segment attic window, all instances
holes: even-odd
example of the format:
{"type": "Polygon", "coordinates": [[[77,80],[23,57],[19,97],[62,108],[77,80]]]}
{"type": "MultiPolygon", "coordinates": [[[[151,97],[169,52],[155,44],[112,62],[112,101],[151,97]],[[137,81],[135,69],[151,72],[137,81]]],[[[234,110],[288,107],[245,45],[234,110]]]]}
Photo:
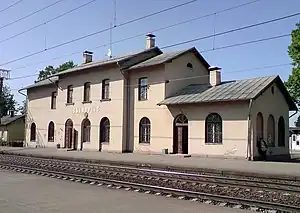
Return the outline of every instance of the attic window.
{"type": "Polygon", "coordinates": [[[189,62],[186,66],[190,69],[193,69],[193,65],[190,63],[189,62]]]}
{"type": "Polygon", "coordinates": [[[274,86],[272,86],[271,89],[271,93],[274,94],[274,86]]]}

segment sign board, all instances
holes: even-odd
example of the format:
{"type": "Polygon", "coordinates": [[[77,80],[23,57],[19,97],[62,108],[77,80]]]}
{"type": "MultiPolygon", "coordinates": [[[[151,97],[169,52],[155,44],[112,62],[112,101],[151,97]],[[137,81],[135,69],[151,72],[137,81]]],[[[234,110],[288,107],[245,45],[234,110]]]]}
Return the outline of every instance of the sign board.
{"type": "Polygon", "coordinates": [[[85,107],[73,108],[73,114],[80,114],[91,113],[100,112],[100,106],[96,106],[98,107],[85,107]]]}

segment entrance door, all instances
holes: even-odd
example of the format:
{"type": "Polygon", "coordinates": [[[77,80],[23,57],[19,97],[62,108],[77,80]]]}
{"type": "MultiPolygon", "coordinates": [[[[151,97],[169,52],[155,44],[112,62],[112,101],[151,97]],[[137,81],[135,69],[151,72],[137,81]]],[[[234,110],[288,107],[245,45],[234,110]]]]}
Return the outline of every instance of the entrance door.
{"type": "Polygon", "coordinates": [[[72,148],[73,136],[73,123],[71,119],[68,119],[65,124],[65,148],[70,148],[68,149],[72,148]]]}
{"type": "Polygon", "coordinates": [[[173,153],[176,154],[188,154],[188,120],[185,115],[181,114],[175,118],[174,123],[173,132],[174,130],[173,139],[173,153]]]}

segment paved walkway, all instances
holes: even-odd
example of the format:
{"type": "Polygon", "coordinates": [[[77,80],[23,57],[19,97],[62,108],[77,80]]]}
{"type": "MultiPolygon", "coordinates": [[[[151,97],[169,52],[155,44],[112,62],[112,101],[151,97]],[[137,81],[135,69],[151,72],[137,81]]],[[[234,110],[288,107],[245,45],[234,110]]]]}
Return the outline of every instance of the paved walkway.
{"type": "Polygon", "coordinates": [[[248,173],[271,174],[275,175],[294,176],[300,177],[300,160],[298,163],[276,162],[265,162],[241,160],[229,159],[219,159],[199,157],[194,157],[184,158],[183,156],[169,155],[153,155],[134,153],[112,153],[88,151],[73,151],[59,150],[52,148],[22,148],[0,147],[0,151],[23,154],[27,154],[45,156],[63,157],[70,158],[83,159],[96,160],[110,162],[121,162],[125,164],[145,164],[154,166],[158,165],[165,166],[180,167],[204,169],[211,169],[221,171],[226,171],[248,173]]]}

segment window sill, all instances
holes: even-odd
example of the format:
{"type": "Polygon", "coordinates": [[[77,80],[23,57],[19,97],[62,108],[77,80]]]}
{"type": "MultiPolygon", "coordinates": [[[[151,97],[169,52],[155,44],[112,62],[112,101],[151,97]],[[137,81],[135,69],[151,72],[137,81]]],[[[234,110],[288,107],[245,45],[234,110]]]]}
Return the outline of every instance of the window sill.
{"type": "Polygon", "coordinates": [[[83,101],[82,104],[87,104],[92,103],[92,101],[83,101]]]}
{"type": "Polygon", "coordinates": [[[66,103],[65,105],[67,106],[74,105],[76,104],[74,103],[66,103]]]}
{"type": "Polygon", "coordinates": [[[145,142],[139,142],[139,145],[148,146],[150,145],[150,141],[149,143],[145,142]]]}
{"type": "Polygon", "coordinates": [[[53,140],[49,140],[47,141],[53,143],[55,141],[53,140]]]}
{"type": "Polygon", "coordinates": [[[209,143],[205,142],[205,145],[223,145],[223,143],[209,143]]]}
{"type": "Polygon", "coordinates": [[[56,108],[51,108],[51,110],[56,110],[56,108]]]}
{"type": "Polygon", "coordinates": [[[35,140],[31,140],[30,142],[35,142],[33,143],[37,142],[35,140]]]}
{"type": "Polygon", "coordinates": [[[100,102],[104,102],[111,101],[111,98],[106,98],[108,99],[101,99],[100,102]]]}
{"type": "Polygon", "coordinates": [[[148,99],[140,99],[137,101],[148,101],[148,99]]]}

